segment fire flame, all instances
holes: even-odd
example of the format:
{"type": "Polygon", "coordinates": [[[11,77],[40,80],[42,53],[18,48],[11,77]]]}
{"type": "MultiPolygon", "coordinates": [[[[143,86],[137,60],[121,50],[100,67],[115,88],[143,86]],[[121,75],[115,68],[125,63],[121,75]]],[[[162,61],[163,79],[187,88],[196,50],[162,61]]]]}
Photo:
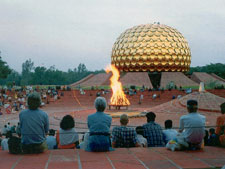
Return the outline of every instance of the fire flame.
{"type": "Polygon", "coordinates": [[[112,96],[110,102],[110,104],[115,105],[130,105],[130,103],[128,99],[127,99],[125,94],[124,93],[121,82],[119,81],[120,75],[120,74],[117,68],[113,65],[110,65],[106,67],[106,71],[107,73],[112,72],[112,77],[110,79],[111,84],[110,85],[112,89],[112,96]]]}

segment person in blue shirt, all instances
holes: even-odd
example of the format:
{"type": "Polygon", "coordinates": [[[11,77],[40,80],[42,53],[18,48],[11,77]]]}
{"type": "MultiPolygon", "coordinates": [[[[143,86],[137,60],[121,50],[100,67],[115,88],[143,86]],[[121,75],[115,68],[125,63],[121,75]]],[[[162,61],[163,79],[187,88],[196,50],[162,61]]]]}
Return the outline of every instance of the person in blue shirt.
{"type": "Polygon", "coordinates": [[[88,145],[86,151],[102,152],[111,150],[110,132],[110,128],[112,119],[112,117],[104,113],[104,111],[106,107],[106,102],[105,98],[101,97],[97,97],[94,104],[97,111],[97,112],[88,116],[87,121],[90,134],[89,137],[88,141],[88,145]]]}
{"type": "Polygon", "coordinates": [[[47,132],[48,134],[49,126],[49,122],[48,115],[43,111],[39,109],[39,108],[41,104],[41,100],[40,95],[36,92],[29,94],[27,103],[29,108],[20,112],[19,117],[21,133],[21,137],[22,149],[24,153],[29,153],[27,154],[36,153],[41,153],[47,150],[46,137],[47,132]]]}
{"type": "Polygon", "coordinates": [[[49,134],[46,139],[46,142],[49,150],[53,149],[57,149],[57,144],[55,134],[55,130],[51,129],[49,130],[49,134]]]}
{"type": "Polygon", "coordinates": [[[147,119],[147,123],[143,125],[144,132],[144,136],[147,140],[148,143],[148,147],[164,147],[165,145],[163,138],[163,135],[161,126],[155,122],[156,114],[152,112],[148,112],[146,115],[147,119]]]}

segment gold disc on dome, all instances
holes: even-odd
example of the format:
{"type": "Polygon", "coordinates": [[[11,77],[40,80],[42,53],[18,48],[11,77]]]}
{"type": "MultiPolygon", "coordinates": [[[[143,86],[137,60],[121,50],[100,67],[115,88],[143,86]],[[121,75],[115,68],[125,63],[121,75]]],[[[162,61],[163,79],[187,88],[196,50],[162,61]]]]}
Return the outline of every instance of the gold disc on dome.
{"type": "Polygon", "coordinates": [[[119,36],[113,46],[111,54],[111,62],[117,66],[121,71],[155,71],[159,72],[164,71],[178,71],[185,72],[189,70],[191,61],[191,54],[190,49],[186,40],[182,35],[182,34],[175,29],[168,26],[156,23],[158,24],[152,24],[142,25],[136,26],[127,30],[119,36]]]}

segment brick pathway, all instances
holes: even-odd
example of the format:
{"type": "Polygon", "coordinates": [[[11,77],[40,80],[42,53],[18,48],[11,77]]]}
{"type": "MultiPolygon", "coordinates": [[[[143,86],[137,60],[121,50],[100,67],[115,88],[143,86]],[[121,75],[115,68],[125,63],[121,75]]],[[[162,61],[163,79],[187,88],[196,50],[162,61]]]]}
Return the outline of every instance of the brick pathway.
{"type": "Polygon", "coordinates": [[[117,149],[111,152],[104,152],[100,153],[88,152],[81,150],[74,149],[54,150],[49,151],[42,154],[34,155],[12,155],[4,151],[0,151],[0,163],[1,169],[69,169],[73,168],[86,169],[141,169],[159,169],[194,168],[207,168],[222,167],[225,163],[225,149],[221,148],[213,147],[205,147],[204,150],[196,151],[180,151],[172,152],[164,148],[143,148],[117,149]]]}

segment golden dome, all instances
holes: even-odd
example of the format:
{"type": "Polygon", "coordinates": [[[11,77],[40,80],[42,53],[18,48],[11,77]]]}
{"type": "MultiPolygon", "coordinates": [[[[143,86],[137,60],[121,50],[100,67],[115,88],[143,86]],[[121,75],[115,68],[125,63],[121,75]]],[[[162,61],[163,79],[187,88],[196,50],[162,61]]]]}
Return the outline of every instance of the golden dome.
{"type": "Polygon", "coordinates": [[[157,72],[172,71],[185,72],[189,71],[191,60],[191,54],[190,49],[186,40],[182,35],[182,34],[175,29],[168,26],[157,23],[155,24],[149,24],[136,26],[128,29],[120,35],[114,44],[112,49],[111,62],[113,64],[121,71],[131,72],[134,71],[144,71],[157,72]]]}

